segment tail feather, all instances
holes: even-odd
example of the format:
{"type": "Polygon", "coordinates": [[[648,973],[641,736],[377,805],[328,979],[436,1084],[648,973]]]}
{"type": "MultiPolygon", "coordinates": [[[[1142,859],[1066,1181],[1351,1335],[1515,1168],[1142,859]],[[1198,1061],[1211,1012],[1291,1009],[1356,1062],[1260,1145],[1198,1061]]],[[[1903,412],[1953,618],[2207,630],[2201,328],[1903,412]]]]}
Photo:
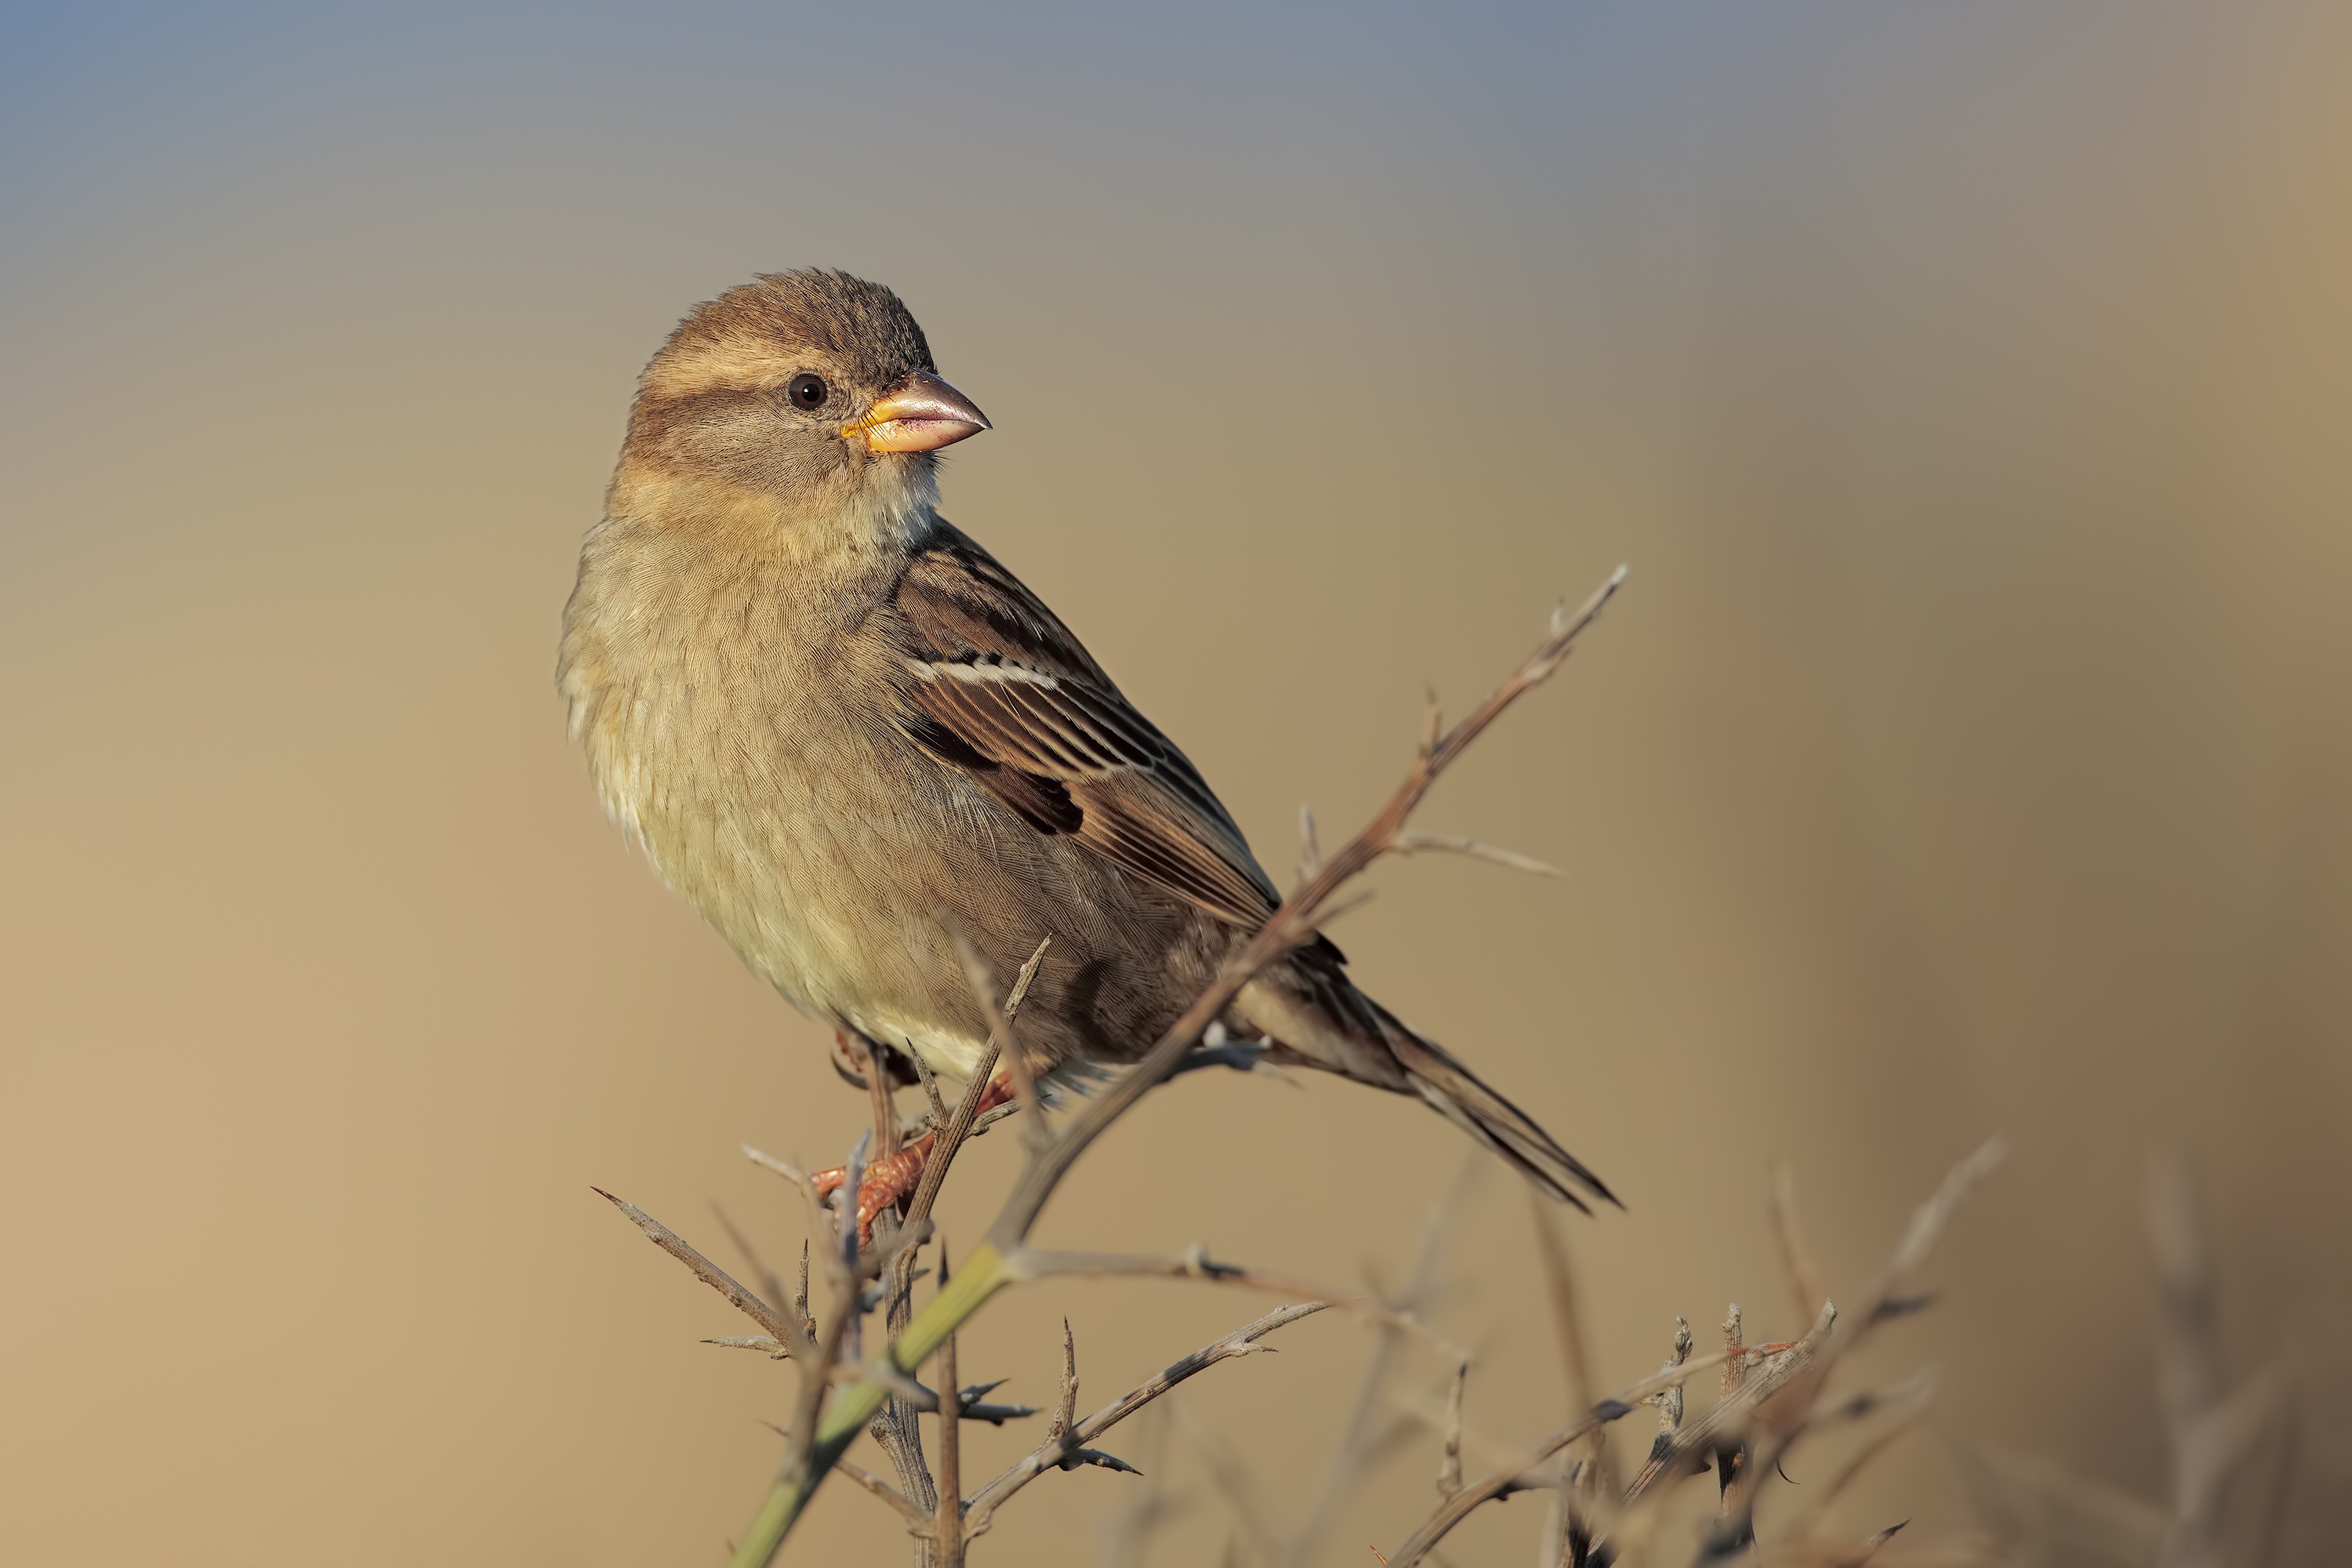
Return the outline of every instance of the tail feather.
{"type": "Polygon", "coordinates": [[[1422,1100],[1504,1159],[1545,1193],[1590,1214],[1590,1206],[1576,1189],[1620,1207],[1620,1201],[1599,1177],[1561,1146],[1547,1131],[1445,1050],[1400,1025],[1392,1046],[1422,1100]]]}
{"type": "Polygon", "coordinates": [[[1517,1170],[1541,1191],[1588,1213],[1587,1194],[1618,1205],[1614,1194],[1542,1127],[1443,1047],[1420,1036],[1353,985],[1336,960],[1311,950],[1259,975],[1237,998],[1234,1010],[1295,1060],[1391,1091],[1415,1095],[1517,1170]]]}

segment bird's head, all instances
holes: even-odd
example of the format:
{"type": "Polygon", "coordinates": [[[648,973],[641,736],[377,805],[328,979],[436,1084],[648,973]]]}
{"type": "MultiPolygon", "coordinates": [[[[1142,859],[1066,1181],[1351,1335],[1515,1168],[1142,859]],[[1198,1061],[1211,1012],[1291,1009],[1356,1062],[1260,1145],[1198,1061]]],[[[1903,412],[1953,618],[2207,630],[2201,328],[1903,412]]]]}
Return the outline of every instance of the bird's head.
{"type": "Polygon", "coordinates": [[[980,410],[938,375],[922,331],[893,291],[838,271],[810,270],[765,275],[699,306],[681,323],[643,374],[615,484],[617,503],[623,490],[713,489],[772,505],[785,515],[825,519],[903,516],[936,497],[932,472],[938,449],[991,426],[980,410]]]}

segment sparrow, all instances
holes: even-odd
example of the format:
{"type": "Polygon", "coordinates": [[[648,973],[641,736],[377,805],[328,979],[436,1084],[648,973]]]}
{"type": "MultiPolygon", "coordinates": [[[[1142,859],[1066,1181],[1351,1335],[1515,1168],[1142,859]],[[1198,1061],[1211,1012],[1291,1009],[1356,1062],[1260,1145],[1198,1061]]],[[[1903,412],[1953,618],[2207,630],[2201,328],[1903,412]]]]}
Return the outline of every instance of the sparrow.
{"type": "MultiPolygon", "coordinates": [[[[968,1080],[991,1036],[959,939],[1009,975],[1050,938],[1020,1013],[1019,1046],[1039,1079],[1058,1087],[1139,1058],[1278,905],[1278,892],[1199,770],[1132,702],[1057,616],[989,552],[939,514],[938,452],[992,426],[975,405],[940,376],[923,331],[892,290],[836,270],[763,275],[692,310],[642,373],[602,519],[586,535],[563,623],[557,683],[607,815],[750,966],[802,1012],[855,1039],[968,1080]]],[[[1257,973],[1221,1022],[1276,1064],[1313,1068],[1424,1101],[1560,1201],[1614,1195],[1545,1130],[1464,1065],[1357,989],[1339,948],[1320,936],[1257,973]]],[[[870,1175],[858,1209],[866,1221],[919,1171],[919,1145],[870,1175]]]]}

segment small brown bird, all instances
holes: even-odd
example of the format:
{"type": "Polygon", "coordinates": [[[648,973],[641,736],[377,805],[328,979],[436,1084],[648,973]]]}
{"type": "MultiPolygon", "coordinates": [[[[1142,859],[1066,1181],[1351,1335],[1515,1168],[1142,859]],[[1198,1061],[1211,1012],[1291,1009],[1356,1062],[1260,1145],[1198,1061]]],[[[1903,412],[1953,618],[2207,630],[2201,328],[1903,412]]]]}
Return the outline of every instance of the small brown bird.
{"type": "MultiPolygon", "coordinates": [[[[1276,890],[1201,773],[1132,704],[1057,617],[1005,567],[937,513],[936,451],[991,426],[979,409],[939,376],[923,332],[891,290],[836,271],[767,275],[695,309],[644,371],[602,521],[588,533],[564,623],[558,683],[608,813],[751,967],[806,1015],[957,1078],[969,1077],[990,1035],[956,944],[960,931],[1006,975],[1052,938],[1021,1014],[1020,1043],[1043,1075],[1138,1059],[1278,904],[1276,890]]],[[[1612,1194],[1533,1120],[1355,987],[1337,947],[1321,939],[1261,973],[1223,1020],[1235,1037],[1265,1041],[1268,1057],[1421,1098],[1559,1200],[1612,1194]]],[[[867,1217],[898,1195],[886,1172],[859,1204],[867,1217]]]]}

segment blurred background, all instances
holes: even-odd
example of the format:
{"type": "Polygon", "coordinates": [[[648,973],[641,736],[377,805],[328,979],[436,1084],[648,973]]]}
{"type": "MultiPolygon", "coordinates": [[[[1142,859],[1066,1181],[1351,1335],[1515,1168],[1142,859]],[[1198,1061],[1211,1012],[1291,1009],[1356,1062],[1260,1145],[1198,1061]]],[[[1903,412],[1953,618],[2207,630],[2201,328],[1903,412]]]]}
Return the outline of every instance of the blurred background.
{"type": "MultiPolygon", "coordinates": [[[[1458,862],[1398,864],[1339,933],[1369,988],[1502,1083],[1624,1194],[1630,1209],[1570,1228],[1607,1385],[1654,1368],[1681,1312],[1705,1330],[1740,1300],[1759,1338],[1793,1327],[1764,1217],[1768,1162],[1788,1161],[1832,1287],[1855,1290],[1946,1164],[1996,1130],[2015,1150],[1937,1259],[1937,1310],[1889,1333],[1890,1366],[1940,1365],[1940,1413],[1855,1501],[1854,1528],[1968,1529],[1965,1455],[1997,1447],[2161,1497],[2141,1174],[2152,1151],[2179,1151],[2204,1179],[2239,1367],[2285,1355],[2313,1403],[2352,1395],[2335,1330],[2352,1276],[2352,12],[2115,3],[1489,7],[13,6],[0,26],[0,628],[9,856],[0,905],[0,1163],[14,1238],[0,1301],[0,1555],[16,1562],[715,1563],[771,1474],[790,1369],[695,1342],[744,1325],[589,1193],[612,1187],[732,1261],[714,1205],[782,1262],[800,1211],[736,1146],[829,1164],[864,1124],[815,1028],[760,986],[603,823],[551,685],[557,621],[641,365],[684,309],[760,270],[823,263],[890,282],[997,429],[951,455],[945,510],[1034,584],[1205,771],[1284,879],[1301,801],[1349,832],[1399,776],[1428,686],[1459,712],[1619,560],[1633,581],[1576,659],[1461,766],[1422,818],[1560,865],[1559,882],[1458,862]]],[[[1397,1279],[1461,1140],[1418,1106],[1346,1088],[1196,1074],[1162,1094],[1082,1168],[1042,1233],[1058,1245],[1183,1246],[1326,1277],[1397,1279]]],[[[1153,1562],[1213,1561],[1234,1528],[1200,1453],[1220,1432],[1278,1502],[1311,1488],[1371,1341],[1334,1314],[1191,1386],[1150,1447],[1180,1510],[1153,1562]]],[[[1001,1300],[964,1340],[965,1373],[1050,1402],[1065,1311],[1096,1402],[1263,1308],[1202,1286],[1103,1282],[1001,1300]]],[[[1475,1345],[1470,1463],[1557,1424],[1564,1399],[1520,1193],[1491,1169],[1433,1316],[1475,1345]]],[[[1006,1510],[980,1561],[1092,1563],[1131,1477],[1050,1476],[1006,1510]]],[[[1427,1510],[1436,1444],[1419,1438],[1354,1494],[1324,1562],[1359,1563],[1427,1510]]],[[[896,1522],[836,1486],[793,1549],[801,1561],[902,1561],[896,1522]]],[[[2352,1468],[2315,1426],[2289,1558],[2317,1563],[2352,1468]]],[[[1018,1151],[980,1142],[941,1211],[950,1241],[976,1240],[1018,1151]]],[[[1527,1562],[1539,1504],[1481,1514],[1455,1560],[1527,1562]]],[[[981,1433],[971,1475],[1036,1440],[981,1433]]]]}

